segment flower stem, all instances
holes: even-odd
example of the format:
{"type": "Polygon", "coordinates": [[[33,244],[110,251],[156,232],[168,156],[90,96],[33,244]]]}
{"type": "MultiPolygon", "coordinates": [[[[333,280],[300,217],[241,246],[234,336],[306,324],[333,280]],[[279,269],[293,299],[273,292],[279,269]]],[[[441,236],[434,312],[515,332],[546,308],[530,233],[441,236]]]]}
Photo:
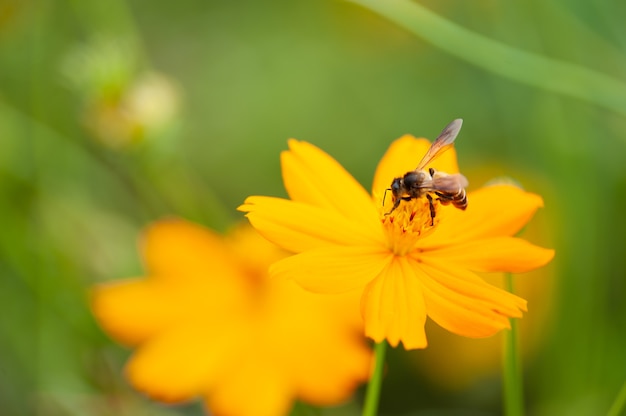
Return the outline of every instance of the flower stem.
{"type": "MultiPolygon", "coordinates": [[[[511,329],[505,332],[504,348],[503,388],[504,392],[504,414],[507,416],[524,416],[523,391],[521,360],[518,347],[518,324],[517,319],[510,319],[511,329]]],[[[508,272],[505,276],[505,284],[507,291],[513,293],[513,276],[508,272]]]]}
{"type": "Polygon", "coordinates": [[[374,352],[375,354],[375,366],[367,387],[365,401],[362,416],[375,416],[377,413],[380,392],[382,381],[382,377],[385,359],[386,348],[387,344],[385,340],[384,340],[376,344],[374,352]]]}

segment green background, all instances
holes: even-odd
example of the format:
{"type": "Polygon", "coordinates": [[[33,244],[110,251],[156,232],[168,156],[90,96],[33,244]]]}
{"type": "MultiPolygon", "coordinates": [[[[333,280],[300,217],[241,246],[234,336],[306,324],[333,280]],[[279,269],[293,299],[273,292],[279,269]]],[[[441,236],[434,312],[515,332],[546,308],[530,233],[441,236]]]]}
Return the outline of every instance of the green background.
{"type": "MultiPolygon", "coordinates": [[[[549,329],[537,354],[524,364],[528,414],[606,415],[626,376],[626,108],[608,108],[585,99],[571,98],[495,74],[488,65],[472,65],[356,4],[340,1],[199,1],[158,2],[145,0],[99,2],[3,0],[0,11],[0,415],[200,415],[200,406],[161,407],[132,392],[119,374],[128,351],[115,345],[98,328],[87,307],[87,290],[93,283],[142,274],[135,243],[139,231],[153,220],[169,215],[181,216],[222,231],[243,218],[235,209],[249,195],[283,195],[278,157],[289,137],[312,142],[332,155],[368,188],[376,165],[391,141],[405,133],[432,138],[453,118],[466,120],[457,144],[460,164],[473,186],[472,171],[511,176],[528,189],[544,196],[545,207],[536,219],[545,225],[543,245],[556,248],[557,256],[546,272],[556,281],[549,329]],[[159,71],[179,90],[179,109],[166,126],[138,134],[134,143],[116,148],[102,143],[84,121],[89,104],[120,95],[145,71],[159,71]],[[85,70],[75,51],[88,50],[97,58],[102,43],[127,47],[121,58],[106,54],[85,70]]],[[[594,70],[626,84],[626,3],[575,0],[523,1],[428,0],[421,4],[463,27],[513,47],[594,70]]],[[[406,364],[409,353],[393,351],[381,398],[381,415],[493,415],[501,413],[498,375],[459,393],[433,387],[427,378],[406,364]]],[[[361,391],[353,402],[332,411],[298,405],[294,414],[358,415],[361,391]]],[[[464,52],[482,52],[469,41],[464,52]]]]}

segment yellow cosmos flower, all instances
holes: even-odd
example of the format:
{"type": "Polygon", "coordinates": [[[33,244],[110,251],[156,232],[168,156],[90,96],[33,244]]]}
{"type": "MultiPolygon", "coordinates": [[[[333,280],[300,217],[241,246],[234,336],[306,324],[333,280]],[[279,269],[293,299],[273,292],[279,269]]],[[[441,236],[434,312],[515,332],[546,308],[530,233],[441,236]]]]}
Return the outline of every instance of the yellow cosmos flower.
{"type": "Polygon", "coordinates": [[[148,229],[143,240],[142,249],[148,277],[106,284],[95,288],[92,305],[94,313],[104,329],[121,342],[138,348],[126,367],[127,377],[137,389],[160,401],[175,403],[202,395],[211,414],[277,416],[288,412],[292,402],[296,398],[318,405],[335,404],[348,398],[358,383],[367,379],[371,355],[365,344],[353,313],[359,294],[326,298],[307,292],[291,281],[268,278],[267,269],[271,263],[285,256],[284,252],[261,237],[250,227],[239,229],[225,238],[199,226],[180,220],[158,222],[148,229]]]}
{"type": "MultiPolygon", "coordinates": [[[[521,317],[527,301],[484,282],[475,272],[523,272],[542,266],[552,259],[554,252],[513,237],[529,220],[543,202],[539,196],[510,185],[490,186],[468,193],[469,207],[464,211],[434,202],[436,217],[432,222],[427,198],[404,201],[388,216],[392,202],[388,196],[383,206],[383,197],[392,180],[415,168],[430,146],[428,140],[405,136],[393,143],[379,164],[375,174],[371,196],[331,157],[310,143],[289,140],[289,151],[282,152],[281,159],[284,184],[291,200],[258,196],[249,197],[241,207],[254,227],[269,240],[297,254],[279,261],[272,266],[270,273],[276,277],[292,279],[308,290],[320,293],[340,293],[357,289],[361,291],[361,312],[367,336],[378,342],[385,339],[394,347],[401,341],[406,349],[425,348],[427,343],[424,327],[427,316],[451,332],[468,337],[485,337],[509,326],[509,317],[521,317]]],[[[449,173],[457,173],[456,152],[451,148],[428,166],[449,173]]]]}

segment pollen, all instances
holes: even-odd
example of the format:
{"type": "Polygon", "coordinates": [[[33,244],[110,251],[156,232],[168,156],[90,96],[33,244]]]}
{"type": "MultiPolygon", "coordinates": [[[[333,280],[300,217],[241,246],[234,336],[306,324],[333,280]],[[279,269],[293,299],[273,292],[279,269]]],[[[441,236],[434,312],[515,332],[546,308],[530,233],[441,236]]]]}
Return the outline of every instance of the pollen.
{"type": "Polygon", "coordinates": [[[433,199],[433,204],[435,215],[433,219],[428,200],[425,196],[408,201],[402,201],[398,207],[391,214],[387,215],[381,211],[381,219],[387,238],[389,249],[397,255],[403,256],[413,250],[418,240],[434,230],[439,222],[439,214],[441,206],[439,200],[433,199]]]}

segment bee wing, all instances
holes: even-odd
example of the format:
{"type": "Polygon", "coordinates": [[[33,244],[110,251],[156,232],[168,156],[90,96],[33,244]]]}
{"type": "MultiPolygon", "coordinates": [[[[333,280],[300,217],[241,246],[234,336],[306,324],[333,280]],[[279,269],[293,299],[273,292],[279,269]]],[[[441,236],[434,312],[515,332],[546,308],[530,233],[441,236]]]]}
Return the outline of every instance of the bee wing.
{"type": "Polygon", "coordinates": [[[433,177],[431,186],[434,191],[450,192],[455,193],[460,191],[460,189],[465,188],[469,185],[468,181],[463,174],[457,173],[459,174],[453,174],[442,176],[436,175],[433,177]]]}
{"type": "Polygon", "coordinates": [[[455,140],[461,128],[463,120],[461,119],[455,119],[447,126],[443,130],[431,146],[420,162],[415,170],[422,170],[426,166],[434,159],[452,147],[455,140]]]}

